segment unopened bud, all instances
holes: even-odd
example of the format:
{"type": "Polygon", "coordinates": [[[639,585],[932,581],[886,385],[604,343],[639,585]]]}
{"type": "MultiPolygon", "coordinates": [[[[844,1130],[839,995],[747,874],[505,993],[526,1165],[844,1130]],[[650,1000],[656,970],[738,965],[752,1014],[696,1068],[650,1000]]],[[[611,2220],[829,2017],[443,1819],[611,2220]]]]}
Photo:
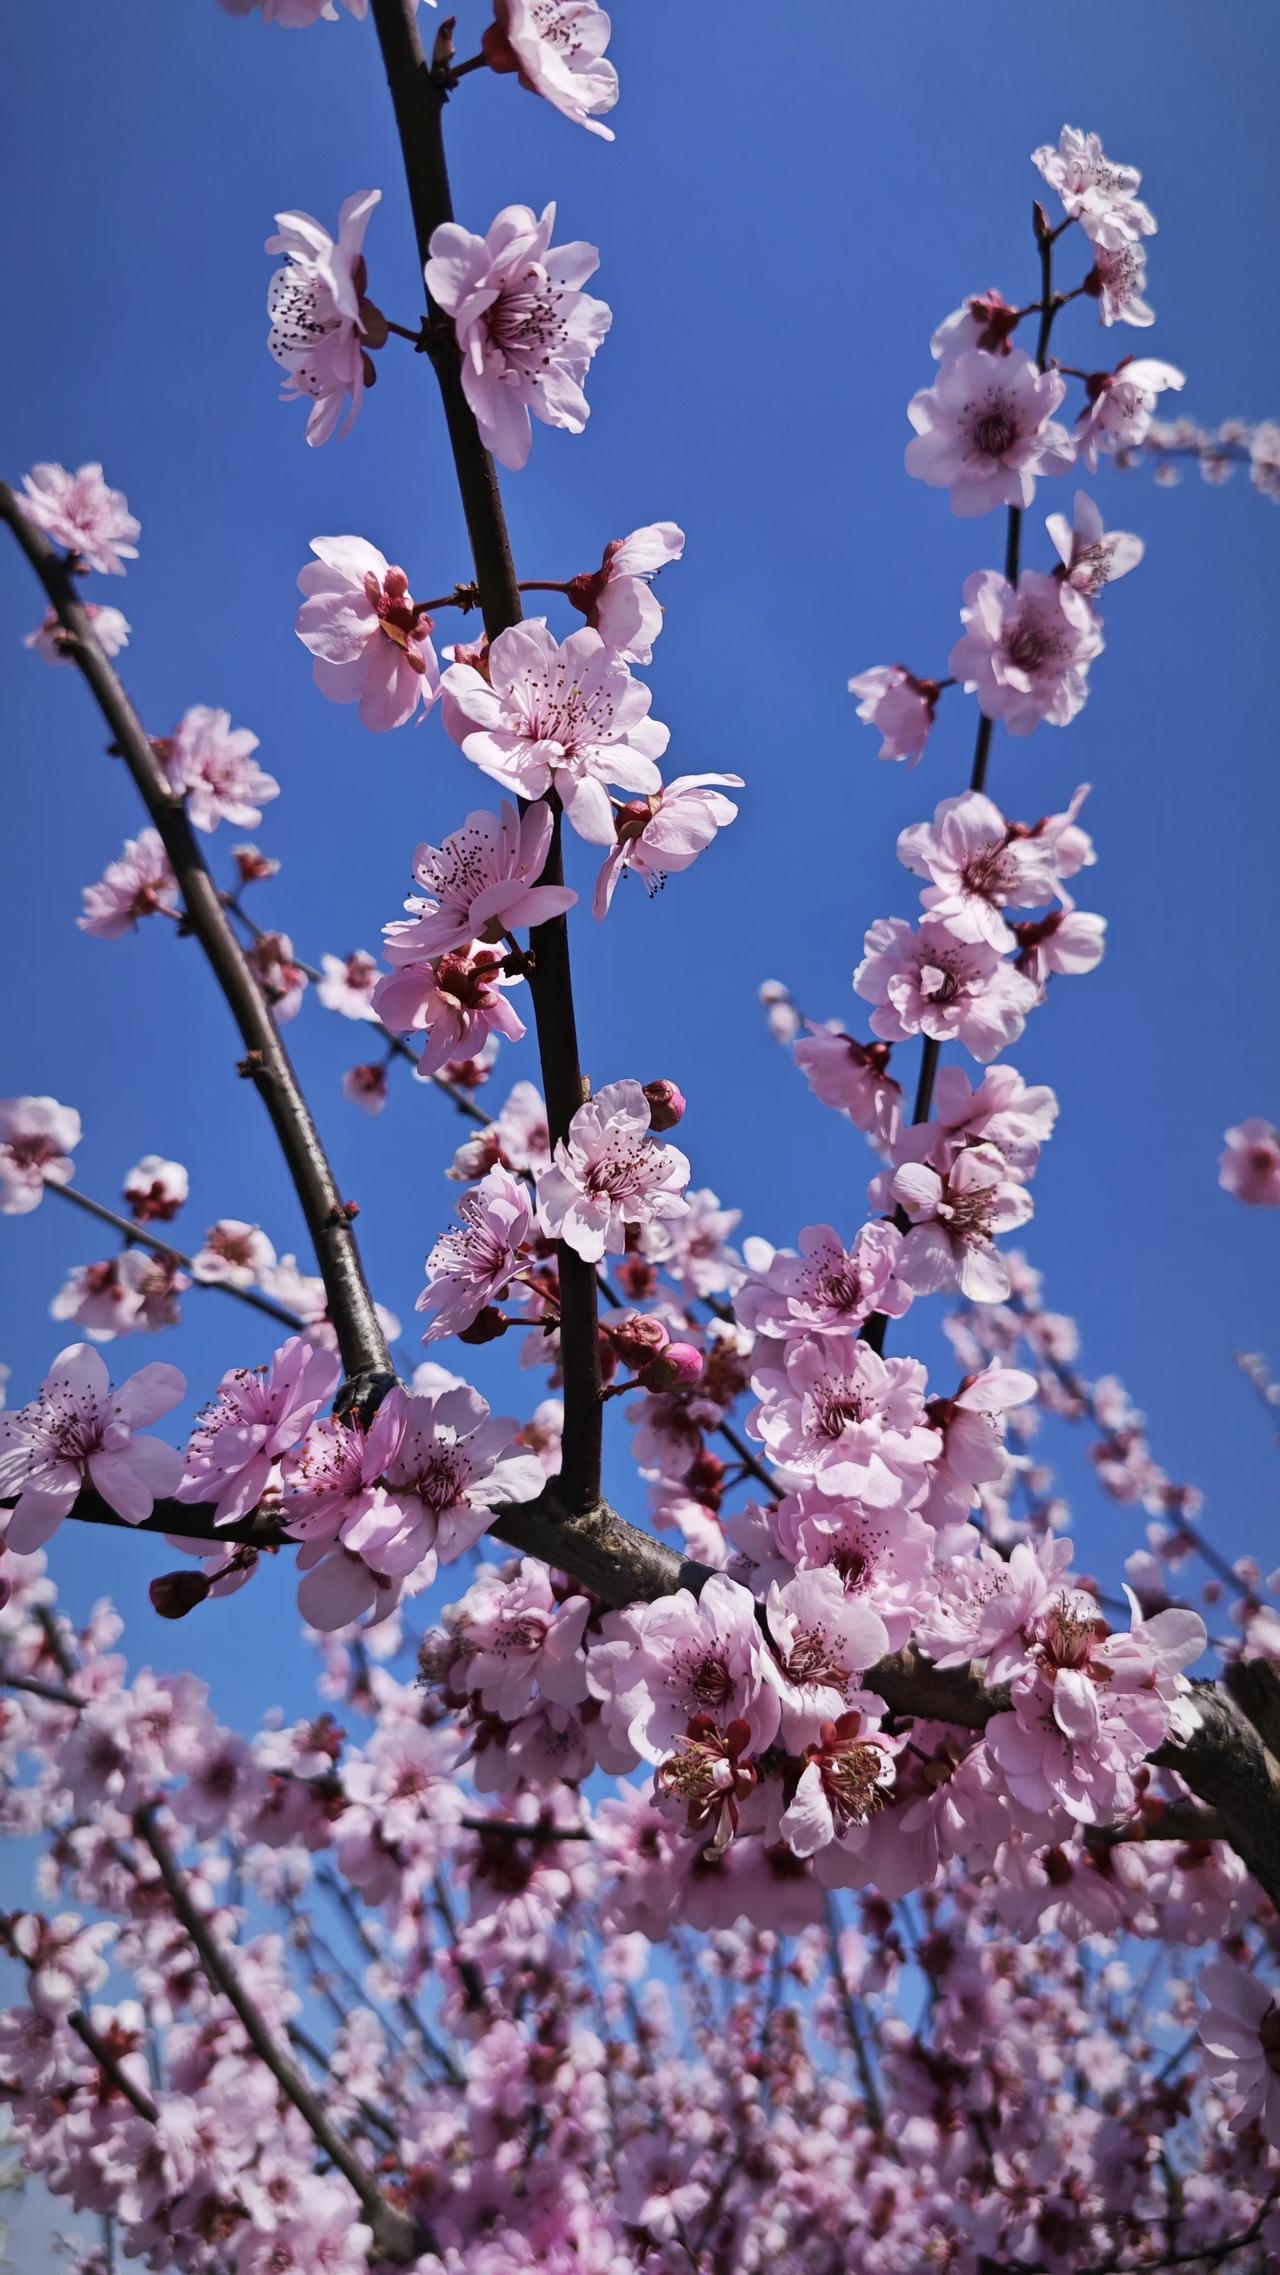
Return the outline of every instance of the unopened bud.
{"type": "Polygon", "coordinates": [[[211,1583],[203,1572],[194,1570],[181,1570],[154,1578],[149,1587],[150,1600],[156,1613],[164,1619],[177,1620],[186,1616],[209,1596],[211,1583]]]}
{"type": "Polygon", "coordinates": [[[478,1345],[495,1340],[504,1334],[508,1323],[503,1315],[496,1307],[486,1306],[469,1326],[459,1332],[458,1339],[465,1344],[478,1345]]]}
{"type": "Polygon", "coordinates": [[[605,1324],[604,1331],[612,1348],[625,1363],[637,1368],[644,1366],[667,1348],[670,1340],[668,1330],[655,1315],[630,1314],[619,1321],[605,1324]]]}
{"type": "Polygon", "coordinates": [[[690,1387],[700,1380],[703,1367],[702,1356],[691,1344],[670,1343],[639,1372],[638,1380],[645,1389],[658,1392],[690,1387]]]}
{"type": "Polygon", "coordinates": [[[650,1124],[653,1131],[660,1133],[676,1127],[686,1113],[686,1099],[674,1082],[660,1078],[643,1086],[643,1093],[650,1107],[650,1124]]]}

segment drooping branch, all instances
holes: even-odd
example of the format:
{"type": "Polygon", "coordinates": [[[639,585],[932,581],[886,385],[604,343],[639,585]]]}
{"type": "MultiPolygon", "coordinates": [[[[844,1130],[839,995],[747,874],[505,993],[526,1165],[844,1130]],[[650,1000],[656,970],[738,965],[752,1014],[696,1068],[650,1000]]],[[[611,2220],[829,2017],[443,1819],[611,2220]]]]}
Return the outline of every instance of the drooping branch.
{"type": "MultiPolygon", "coordinates": [[[[423,336],[440,391],[474,562],[482,616],[490,639],[522,620],[524,616],[495,465],[463,393],[459,352],[452,324],[432,310],[423,336]]],[[[419,258],[425,268],[434,230],[454,218],[443,136],[443,115],[448,96],[445,70],[434,71],[421,48],[415,0],[372,0],[372,10],[401,144],[419,258]]],[[[599,1495],[602,1440],[601,1382],[595,1272],[563,1242],[558,1247],[565,1419],[560,1487],[562,1499],[572,1511],[589,1511],[599,1495]]],[[[566,918],[559,916],[532,930],[530,978],[551,1143],[563,1138],[585,1095],[578,1047],[566,918]]],[[[563,883],[561,816],[558,810],[541,883],[563,883]]]]}
{"type": "Polygon", "coordinates": [[[351,1220],[287,1052],[198,845],[182,801],[172,792],[151,742],[114,669],[93,634],[91,621],[77,591],[73,566],[24,515],[11,489],[0,483],[0,512],[39,579],[68,638],[65,649],[88,685],[163,844],[182,897],[187,923],[206,955],[246,1047],[241,1070],[253,1080],[267,1108],[314,1247],[346,1375],[354,1395],[365,1396],[392,1377],[390,1354],[364,1275],[351,1220]]]}

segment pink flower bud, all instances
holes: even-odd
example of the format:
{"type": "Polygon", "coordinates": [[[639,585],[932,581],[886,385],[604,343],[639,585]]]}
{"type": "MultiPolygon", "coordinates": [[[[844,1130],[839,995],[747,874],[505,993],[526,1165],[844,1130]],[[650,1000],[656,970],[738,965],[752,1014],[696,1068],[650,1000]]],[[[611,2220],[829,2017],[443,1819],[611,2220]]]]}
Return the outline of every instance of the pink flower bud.
{"type": "Polygon", "coordinates": [[[690,1387],[701,1379],[703,1365],[702,1356],[691,1344],[670,1343],[639,1372],[638,1381],[646,1390],[663,1391],[690,1387]]]}
{"type": "Polygon", "coordinates": [[[465,1343],[475,1345],[483,1344],[498,1338],[506,1332],[507,1321],[495,1306],[486,1306],[466,1328],[459,1331],[458,1339],[465,1343]]]}
{"type": "Polygon", "coordinates": [[[643,1086],[643,1093],[650,1107],[650,1126],[655,1133],[665,1132],[678,1125],[686,1111],[686,1098],[674,1082],[660,1078],[643,1086]]]}
{"type": "Polygon", "coordinates": [[[630,1314],[623,1319],[606,1325],[604,1331],[612,1348],[626,1364],[638,1368],[650,1362],[666,1349],[669,1343],[668,1331],[660,1320],[654,1315],[630,1314]]]}

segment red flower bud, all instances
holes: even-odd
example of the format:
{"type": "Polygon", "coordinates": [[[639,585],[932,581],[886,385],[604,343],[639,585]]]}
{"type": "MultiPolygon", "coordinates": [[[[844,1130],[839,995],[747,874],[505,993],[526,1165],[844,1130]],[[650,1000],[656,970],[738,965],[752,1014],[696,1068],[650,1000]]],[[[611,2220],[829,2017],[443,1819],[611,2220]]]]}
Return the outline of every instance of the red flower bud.
{"type": "Polygon", "coordinates": [[[703,1364],[701,1354],[691,1345],[675,1343],[669,1345],[640,1371],[637,1379],[646,1390],[663,1391],[690,1387],[701,1379],[703,1364]]]}
{"type": "Polygon", "coordinates": [[[676,1084],[666,1079],[657,1079],[643,1086],[643,1093],[649,1104],[651,1129],[656,1133],[664,1132],[677,1126],[686,1112],[686,1098],[676,1084]]]}

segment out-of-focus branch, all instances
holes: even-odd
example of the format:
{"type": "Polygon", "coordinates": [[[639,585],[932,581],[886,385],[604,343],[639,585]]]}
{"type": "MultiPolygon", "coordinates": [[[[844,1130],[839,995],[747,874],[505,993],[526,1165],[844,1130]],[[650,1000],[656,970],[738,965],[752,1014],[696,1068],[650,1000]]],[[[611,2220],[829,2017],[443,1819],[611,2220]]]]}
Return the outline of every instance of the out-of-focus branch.
{"type": "MultiPolygon", "coordinates": [[[[467,525],[486,630],[491,639],[523,618],[523,612],[496,470],[463,392],[460,359],[452,325],[433,311],[423,336],[438,381],[467,525]]],[[[434,230],[454,218],[442,129],[448,73],[428,65],[419,34],[415,0],[372,0],[372,9],[401,144],[419,257],[425,268],[434,230]]],[[[558,1246],[565,1415],[560,1492],[570,1511],[589,1511],[599,1495],[602,1436],[601,1382],[595,1272],[563,1242],[558,1246]]],[[[566,920],[561,915],[530,931],[531,986],[551,1143],[563,1138],[585,1095],[579,1057],[566,920]]],[[[561,816],[553,796],[555,827],[540,883],[563,883],[561,816]]]]}
{"type": "Polygon", "coordinates": [[[305,2123],[320,2151],[350,2184],[373,2231],[377,2251],[397,2264],[406,2266],[428,2247],[409,2215],[386,2199],[375,2179],[330,2120],[323,2105],[291,2058],[276,2041],[203,1913],[196,1904],[172,1850],[159,1826],[154,1805],[147,1805],[135,1814],[135,1830],[154,1858],[174,1913],[194,1946],[208,1981],[233,2008],[253,2049],[305,2123]]]}
{"type": "Polygon", "coordinates": [[[281,1323],[295,1333],[303,1331],[305,1324],[295,1313],[255,1289],[238,1287],[226,1281],[201,1278],[192,1258],[122,1215],[73,1187],[48,1183],[46,1189],[114,1229],[129,1244],[142,1247],[159,1258],[171,1262],[192,1275],[193,1284],[203,1289],[219,1291],[281,1323]]]}
{"type": "Polygon", "coordinates": [[[68,638],[65,651],[86,680],[163,844],[180,889],[188,926],[203,948],[247,1049],[241,1069],[254,1081],[270,1115],[314,1247],[348,1382],[357,1397],[374,1392],[392,1376],[390,1356],[365,1278],[351,1220],[289,1057],[196,840],[182,801],[172,792],[152,745],[112,665],[94,637],[90,618],[78,594],[72,565],[25,516],[10,489],[0,483],[0,512],[40,581],[68,638]]]}

